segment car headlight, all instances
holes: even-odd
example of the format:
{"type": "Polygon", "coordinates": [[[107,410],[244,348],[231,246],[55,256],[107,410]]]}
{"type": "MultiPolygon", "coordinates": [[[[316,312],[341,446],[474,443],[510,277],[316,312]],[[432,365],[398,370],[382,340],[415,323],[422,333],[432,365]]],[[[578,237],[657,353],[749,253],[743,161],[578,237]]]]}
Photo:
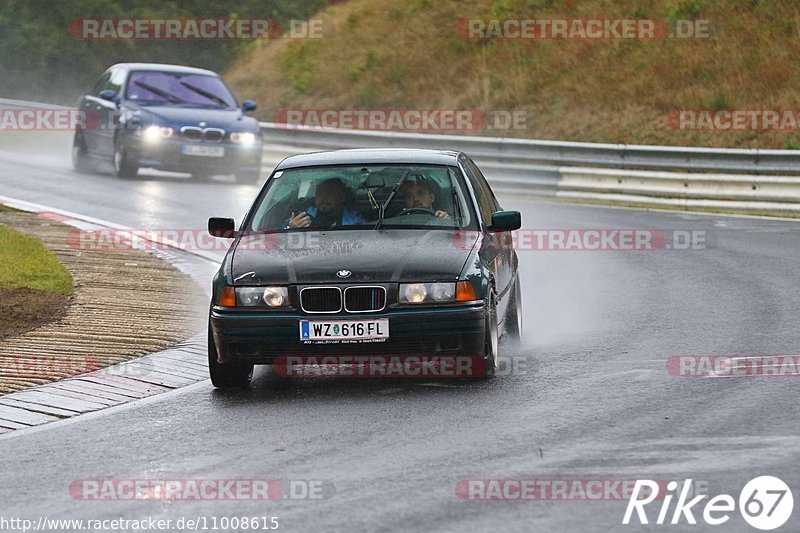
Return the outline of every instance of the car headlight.
{"type": "Polygon", "coordinates": [[[174,132],[173,128],[169,127],[165,127],[152,125],[147,127],[142,131],[142,135],[145,141],[150,142],[157,142],[162,139],[166,139],[172,137],[174,132]]]}
{"type": "Polygon", "coordinates": [[[249,132],[232,132],[230,135],[231,142],[245,146],[250,146],[256,143],[256,137],[255,133],[249,132]]]}
{"type": "Polygon", "coordinates": [[[413,283],[411,284],[401,284],[399,294],[399,302],[407,304],[438,303],[445,303],[455,301],[456,283],[413,283]]]}
{"type": "Polygon", "coordinates": [[[259,306],[276,307],[284,307],[289,304],[288,291],[286,287],[235,287],[236,306],[253,307],[259,306]]]}

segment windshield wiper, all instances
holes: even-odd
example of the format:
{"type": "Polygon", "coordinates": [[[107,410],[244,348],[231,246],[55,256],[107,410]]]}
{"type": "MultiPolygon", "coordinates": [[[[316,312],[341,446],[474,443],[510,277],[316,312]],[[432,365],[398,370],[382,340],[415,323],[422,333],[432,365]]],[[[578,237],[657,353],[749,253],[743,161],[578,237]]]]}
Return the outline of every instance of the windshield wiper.
{"type": "Polygon", "coordinates": [[[230,105],[224,99],[217,95],[201,88],[185,82],[181,81],[181,85],[198,94],[223,106],[227,107],[230,105]]]}
{"type": "Polygon", "coordinates": [[[380,207],[379,215],[379,219],[377,223],[374,228],[376,230],[380,228],[383,222],[386,208],[394,197],[397,191],[411,171],[411,168],[408,168],[404,173],[400,179],[393,188],[386,200],[380,207]]]}
{"type": "Polygon", "coordinates": [[[181,103],[185,102],[185,101],[173,94],[169,93],[147,83],[139,81],[135,81],[134,84],[145,89],[146,90],[164,98],[169,99],[177,103],[181,103]]]}

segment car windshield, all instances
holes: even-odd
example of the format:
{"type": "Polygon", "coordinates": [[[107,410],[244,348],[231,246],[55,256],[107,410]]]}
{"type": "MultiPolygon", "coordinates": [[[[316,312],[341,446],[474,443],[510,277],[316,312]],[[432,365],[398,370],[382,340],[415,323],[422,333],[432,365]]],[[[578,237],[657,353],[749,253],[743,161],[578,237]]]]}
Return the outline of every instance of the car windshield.
{"type": "Polygon", "coordinates": [[[324,229],[337,230],[375,228],[429,229],[434,228],[472,228],[475,218],[458,167],[426,165],[360,165],[356,166],[326,166],[278,171],[272,177],[253,210],[246,229],[250,231],[301,231],[305,229],[324,229]]]}
{"type": "Polygon", "coordinates": [[[236,100],[220,78],[214,76],[175,72],[147,71],[136,71],[131,73],[128,81],[125,95],[127,99],[150,105],[180,105],[204,107],[216,107],[227,108],[236,107],[236,100]]]}

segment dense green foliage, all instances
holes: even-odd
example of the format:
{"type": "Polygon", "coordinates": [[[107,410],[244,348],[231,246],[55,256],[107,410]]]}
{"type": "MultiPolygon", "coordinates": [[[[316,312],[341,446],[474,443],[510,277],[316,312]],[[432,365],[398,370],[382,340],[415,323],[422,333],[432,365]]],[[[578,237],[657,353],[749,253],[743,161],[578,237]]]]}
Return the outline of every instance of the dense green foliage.
{"type": "Polygon", "coordinates": [[[274,18],[284,24],[290,19],[307,19],[325,4],[324,0],[241,0],[234,3],[217,0],[118,0],[1,0],[0,5],[0,97],[48,101],[71,104],[90,87],[103,70],[117,62],[140,61],[184,64],[217,70],[223,69],[245,50],[253,45],[253,41],[221,40],[158,41],[130,40],[80,40],[69,34],[69,25],[78,19],[93,18],[139,18],[152,19],[175,18],[274,18]]]}

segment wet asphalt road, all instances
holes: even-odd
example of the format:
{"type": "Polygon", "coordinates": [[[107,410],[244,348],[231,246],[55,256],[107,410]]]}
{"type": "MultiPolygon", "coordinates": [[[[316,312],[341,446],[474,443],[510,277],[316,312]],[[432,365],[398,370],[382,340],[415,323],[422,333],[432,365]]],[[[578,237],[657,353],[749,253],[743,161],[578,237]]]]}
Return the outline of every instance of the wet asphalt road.
{"type": "MultiPolygon", "coordinates": [[[[707,531],[753,531],[735,510],[726,526],[622,526],[627,501],[462,501],[454,491],[459,480],[494,479],[598,480],[698,480],[713,494],[737,495],[748,479],[763,475],[780,476],[794,491],[796,507],[800,507],[800,420],[797,415],[798,377],[707,379],[672,377],[665,367],[669,356],[712,354],[797,354],[800,350],[798,267],[800,259],[800,223],[570,206],[500,198],[506,209],[520,209],[525,228],[626,228],[704,231],[709,244],[706,250],[631,252],[520,251],[525,317],[525,344],[502,353],[516,361],[516,370],[488,381],[382,380],[336,378],[288,379],[258,369],[253,385],[244,392],[216,392],[208,381],[143,401],[0,438],[0,518],[169,519],[234,516],[278,516],[279,531],[707,531]],[[274,501],[81,501],[70,496],[69,484],[81,479],[268,479],[322,486],[322,499],[280,498],[274,501]]],[[[257,188],[221,182],[198,184],[170,178],[121,182],[107,175],[84,176],[73,173],[64,154],[37,156],[0,152],[0,194],[69,210],[137,228],[203,228],[208,216],[233,216],[240,220],[257,188]]],[[[800,531],[800,509],[792,517],[780,531],[800,531]]],[[[660,504],[654,503],[647,516],[654,522],[660,504]]]]}

